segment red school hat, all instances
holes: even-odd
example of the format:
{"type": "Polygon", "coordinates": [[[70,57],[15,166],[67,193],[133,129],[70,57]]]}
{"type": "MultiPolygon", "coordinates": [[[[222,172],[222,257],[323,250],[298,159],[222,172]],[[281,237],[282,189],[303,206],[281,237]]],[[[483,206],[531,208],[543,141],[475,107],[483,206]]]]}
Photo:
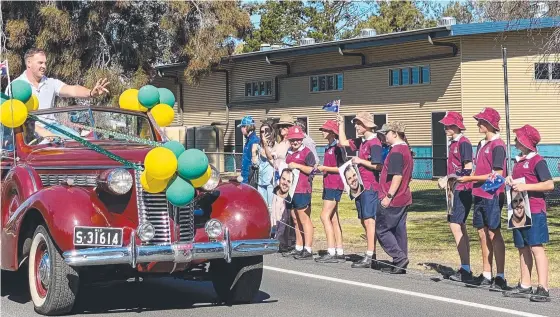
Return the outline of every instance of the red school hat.
{"type": "Polygon", "coordinates": [[[487,122],[498,131],[500,130],[499,126],[499,122],[501,118],[499,113],[494,109],[489,107],[485,107],[482,111],[474,116],[473,117],[477,120],[483,120],[487,122]]]}
{"type": "Polygon", "coordinates": [[[444,118],[439,121],[441,123],[446,126],[450,126],[454,125],[458,127],[459,129],[464,130],[465,130],[465,128],[462,115],[458,112],[452,111],[448,111],[444,117],[444,118]]]}
{"type": "Polygon", "coordinates": [[[522,127],[514,130],[513,131],[516,135],[517,140],[524,146],[532,151],[537,152],[536,145],[540,142],[541,138],[540,134],[537,129],[530,125],[527,124],[522,127]]]}
{"type": "Polygon", "coordinates": [[[305,137],[305,136],[302,130],[299,126],[291,126],[288,130],[287,138],[288,140],[297,139],[304,139],[305,137]]]}
{"type": "Polygon", "coordinates": [[[337,135],[339,135],[339,128],[338,123],[334,120],[327,120],[321,127],[319,130],[322,131],[330,131],[337,135]]]}

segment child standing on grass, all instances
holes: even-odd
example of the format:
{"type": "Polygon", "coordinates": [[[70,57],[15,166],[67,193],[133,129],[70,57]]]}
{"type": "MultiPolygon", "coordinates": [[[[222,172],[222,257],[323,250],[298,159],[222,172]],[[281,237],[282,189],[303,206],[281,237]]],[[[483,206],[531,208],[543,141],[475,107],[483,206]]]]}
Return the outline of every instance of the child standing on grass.
{"type": "Polygon", "coordinates": [[[325,263],[330,263],[345,262],[342,241],[342,233],[339,221],[338,208],[338,204],[341,198],[344,187],[338,168],[345,163],[345,154],[343,148],[338,146],[339,127],[335,120],[327,120],[319,130],[323,132],[323,137],[327,140],[329,144],[325,150],[323,165],[318,166],[318,170],[323,173],[323,192],[322,196],[323,202],[323,208],[321,214],[321,218],[325,231],[327,242],[327,249],[328,253],[321,257],[315,259],[316,262],[325,263]]]}
{"type": "Polygon", "coordinates": [[[510,291],[503,292],[504,296],[515,297],[529,297],[530,301],[539,302],[546,302],[550,301],[548,286],[548,259],[543,244],[548,243],[549,239],[544,192],[554,190],[554,185],[551,174],[545,161],[537,152],[537,146],[541,138],[539,132],[529,124],[513,131],[516,135],[515,146],[521,153],[516,158],[511,177],[507,178],[506,183],[511,186],[514,192],[520,192],[527,191],[533,224],[529,227],[512,229],[515,247],[519,249],[521,278],[516,288],[510,291]],[[535,260],[538,277],[538,286],[534,293],[531,284],[531,275],[533,264],[533,255],[535,260]],[[514,180],[525,177],[525,184],[516,184],[514,180]]]}
{"type": "Polygon", "coordinates": [[[353,163],[358,165],[360,175],[362,179],[364,187],[363,193],[355,199],[358,216],[365,230],[367,239],[367,249],[365,257],[360,261],[352,264],[352,268],[377,268],[376,255],[376,236],[375,232],[376,224],[375,222],[378,203],[378,191],[380,190],[379,179],[380,172],[382,168],[382,148],[381,143],[373,129],[377,127],[374,123],[372,114],[365,112],[359,112],[353,120],[357,135],[361,135],[364,137],[352,139],[347,139],[345,133],[344,121],[340,115],[337,118],[339,126],[339,140],[340,146],[349,147],[354,151],[358,150],[358,156],[353,158],[353,163]]]}
{"type": "MultiPolygon", "coordinates": [[[[454,281],[465,282],[473,279],[470,267],[470,250],[469,239],[466,226],[466,220],[469,214],[472,203],[472,183],[463,183],[456,186],[454,190],[453,201],[453,209],[448,216],[449,225],[455,240],[461,263],[461,267],[455,275],[450,276],[450,279],[454,281]]],[[[446,134],[449,139],[449,146],[447,164],[447,175],[469,175],[472,170],[472,146],[470,141],[462,133],[465,128],[462,115],[457,112],[449,111],[440,122],[444,125],[446,134]]]]}
{"type": "Polygon", "coordinates": [[[311,150],[302,144],[305,136],[302,130],[299,126],[293,126],[289,128],[287,136],[291,146],[286,157],[286,162],[290,169],[296,169],[300,170],[300,174],[291,203],[288,203],[286,208],[290,210],[296,227],[296,248],[290,253],[295,259],[302,260],[307,260],[312,259],[313,225],[310,217],[311,209],[312,183],[312,175],[315,169],[316,160],[311,150]]]}

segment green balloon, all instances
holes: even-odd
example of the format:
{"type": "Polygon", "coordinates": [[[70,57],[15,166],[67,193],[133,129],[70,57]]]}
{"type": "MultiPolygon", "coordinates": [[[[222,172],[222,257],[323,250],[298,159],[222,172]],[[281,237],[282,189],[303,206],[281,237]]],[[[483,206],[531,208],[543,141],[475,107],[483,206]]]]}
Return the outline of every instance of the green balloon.
{"type": "Polygon", "coordinates": [[[208,159],[205,153],[197,149],[188,149],[179,156],[178,161],[178,172],[180,176],[186,179],[191,180],[196,179],[200,177],[207,171],[209,164],[208,159]]]}
{"type": "Polygon", "coordinates": [[[163,146],[164,147],[170,150],[174,153],[177,158],[179,158],[182,153],[185,152],[185,148],[184,147],[180,142],[172,140],[165,143],[163,146]]]}
{"type": "Polygon", "coordinates": [[[27,82],[23,80],[17,80],[13,82],[12,81],[10,90],[11,92],[11,96],[15,99],[19,100],[25,103],[30,99],[32,94],[32,90],[31,85],[27,82]]]}
{"type": "Polygon", "coordinates": [[[180,177],[176,177],[171,183],[166,190],[166,196],[168,201],[173,205],[177,207],[183,207],[189,204],[193,199],[195,195],[195,190],[193,186],[189,182],[185,180],[180,177]]]}
{"type": "Polygon", "coordinates": [[[153,107],[159,103],[160,97],[158,89],[155,86],[151,85],[148,85],[141,87],[138,93],[138,99],[141,105],[149,109],[153,107]]]}
{"type": "Polygon", "coordinates": [[[9,96],[5,94],[0,92],[0,105],[5,102],[5,101],[10,99],[10,97],[9,96]]]}
{"type": "Polygon", "coordinates": [[[162,104],[166,104],[172,107],[174,106],[175,102],[175,97],[171,90],[170,90],[166,88],[158,88],[159,94],[159,103],[162,104]]]}

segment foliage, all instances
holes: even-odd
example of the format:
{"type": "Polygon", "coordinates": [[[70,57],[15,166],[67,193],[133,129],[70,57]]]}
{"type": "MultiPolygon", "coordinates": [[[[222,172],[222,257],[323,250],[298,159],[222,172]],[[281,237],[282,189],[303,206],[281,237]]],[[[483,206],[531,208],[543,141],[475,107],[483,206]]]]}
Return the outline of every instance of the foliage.
{"type": "Polygon", "coordinates": [[[365,21],[359,24],[358,25],[357,29],[366,28],[375,28],[378,34],[382,34],[406,31],[436,26],[437,22],[433,19],[426,18],[423,11],[419,8],[419,4],[415,1],[378,1],[378,14],[372,15],[365,21]]]}

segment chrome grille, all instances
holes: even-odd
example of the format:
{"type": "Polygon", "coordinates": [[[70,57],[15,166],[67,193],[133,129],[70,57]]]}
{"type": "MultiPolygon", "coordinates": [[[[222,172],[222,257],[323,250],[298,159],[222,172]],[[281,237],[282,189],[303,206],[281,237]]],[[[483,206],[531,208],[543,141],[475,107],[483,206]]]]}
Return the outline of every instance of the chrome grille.
{"type": "Polygon", "coordinates": [[[178,222],[180,226],[179,239],[180,242],[192,242],[194,239],[195,230],[194,232],[194,209],[190,206],[179,208],[174,209],[179,213],[178,215],[178,222]]]}
{"type": "Polygon", "coordinates": [[[97,186],[97,182],[98,174],[39,174],[40,178],[42,182],[43,186],[52,186],[62,184],[60,183],[65,182],[69,179],[73,180],[75,186],[93,186],[93,187],[97,186]]]}

